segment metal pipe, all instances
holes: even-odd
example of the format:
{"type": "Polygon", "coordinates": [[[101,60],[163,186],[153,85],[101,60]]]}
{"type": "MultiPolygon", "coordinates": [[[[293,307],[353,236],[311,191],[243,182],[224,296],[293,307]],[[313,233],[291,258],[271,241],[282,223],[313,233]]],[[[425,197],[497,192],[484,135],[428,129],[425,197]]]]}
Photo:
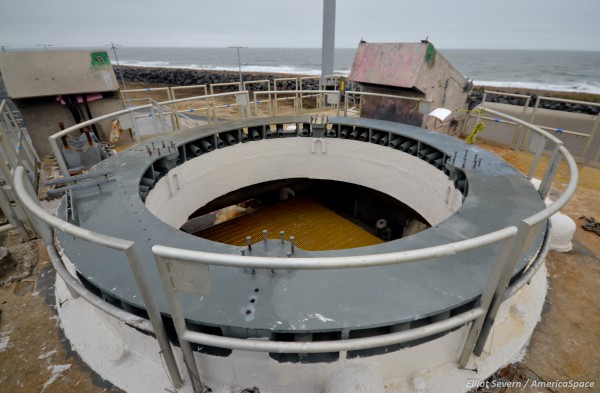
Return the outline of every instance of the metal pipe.
{"type": "Polygon", "coordinates": [[[18,228],[14,225],[9,223],[7,224],[0,226],[0,233],[2,233],[18,228]]]}
{"type": "Polygon", "coordinates": [[[389,134],[385,133],[378,141],[379,145],[383,146],[387,146],[389,141],[389,134]]]}
{"type": "Polygon", "coordinates": [[[303,342],[263,341],[218,336],[192,331],[186,331],[183,335],[184,340],[202,345],[238,350],[280,353],[321,353],[358,350],[381,347],[411,341],[445,332],[464,325],[484,315],[484,310],[478,307],[448,319],[412,329],[376,336],[352,339],[325,341],[303,342]]]}
{"type": "Polygon", "coordinates": [[[259,132],[256,127],[254,127],[250,129],[250,135],[252,139],[253,140],[255,141],[260,140],[260,136],[259,132]]]}
{"type": "Polygon", "coordinates": [[[282,137],[284,134],[283,124],[276,124],[276,132],[278,137],[282,137]]]}
{"type": "Polygon", "coordinates": [[[340,130],[340,135],[338,136],[342,139],[346,139],[352,128],[349,126],[342,126],[340,130]]]}
{"type": "Polygon", "coordinates": [[[192,155],[196,157],[202,154],[202,149],[201,149],[193,143],[189,143],[187,146],[189,151],[191,154],[192,155]]]}
{"type": "Polygon", "coordinates": [[[136,280],[137,285],[152,323],[158,341],[164,356],[170,376],[177,389],[182,383],[173,354],[171,347],[165,332],[161,317],[154,299],[142,265],[138,249],[134,242],[109,236],[81,228],[51,215],[34,202],[27,191],[24,178],[26,175],[23,167],[19,166],[15,171],[14,177],[15,189],[22,203],[29,212],[50,226],[70,235],[87,241],[94,244],[125,252],[136,280]]]}
{"type": "Polygon", "coordinates": [[[310,134],[310,125],[308,124],[303,124],[300,132],[300,136],[305,137],[309,136],[310,134]]]}
{"type": "Polygon", "coordinates": [[[86,300],[89,304],[101,311],[132,327],[154,334],[154,330],[149,320],[139,317],[113,305],[92,293],[70,274],[64,265],[62,260],[55,249],[54,245],[47,245],[46,248],[52,264],[57,274],[71,291],[75,293],[74,297],[79,296],[86,300]]]}
{"type": "Polygon", "coordinates": [[[231,146],[237,144],[238,141],[237,140],[231,133],[225,133],[224,136],[225,140],[229,146],[231,146]]]}
{"type": "Polygon", "coordinates": [[[370,130],[366,129],[362,131],[359,136],[358,139],[363,142],[368,140],[369,136],[369,131],[370,130]]]}
{"type": "Polygon", "coordinates": [[[321,78],[320,82],[323,86],[325,83],[326,76],[334,74],[334,60],[335,38],[336,0],[323,0],[323,15],[322,38],[322,55],[321,78]]]}
{"type": "MultiPolygon", "coordinates": [[[[517,227],[511,226],[487,234],[453,243],[440,245],[426,248],[383,254],[335,257],[323,259],[319,258],[295,258],[291,261],[285,258],[277,258],[253,256],[242,257],[238,255],[216,254],[199,251],[186,250],[159,245],[152,246],[153,252],[160,257],[199,262],[204,264],[245,268],[253,267],[266,269],[270,268],[300,270],[319,270],[369,267],[391,265],[441,257],[455,254],[498,242],[514,236],[517,232],[517,227]]],[[[293,244],[292,236],[289,241],[293,244]]]]}
{"type": "Polygon", "coordinates": [[[265,131],[264,136],[265,134],[265,139],[270,139],[272,137],[272,133],[271,130],[270,125],[265,125],[265,131]]]}
{"type": "Polygon", "coordinates": [[[205,139],[201,139],[203,140],[200,140],[200,145],[203,151],[206,152],[210,152],[214,150],[214,146],[209,142],[205,139]]]}
{"type": "Polygon", "coordinates": [[[503,301],[508,299],[528,283],[541,267],[544,263],[547,255],[550,249],[551,241],[550,243],[551,221],[548,219],[548,225],[544,237],[541,249],[537,256],[524,273],[521,274],[518,279],[513,282],[507,289],[503,297],[503,301]]]}

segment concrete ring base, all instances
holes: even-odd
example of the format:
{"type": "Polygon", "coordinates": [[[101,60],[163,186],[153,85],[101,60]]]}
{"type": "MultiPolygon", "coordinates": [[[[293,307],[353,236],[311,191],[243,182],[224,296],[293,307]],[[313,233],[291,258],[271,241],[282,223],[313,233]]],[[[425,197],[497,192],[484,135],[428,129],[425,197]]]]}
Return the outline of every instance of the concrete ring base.
{"type": "MultiPolygon", "coordinates": [[[[347,382],[343,377],[349,369],[369,377],[364,391],[379,392],[383,383],[387,392],[417,393],[426,392],[466,392],[507,364],[521,359],[541,313],[547,289],[546,269],[544,264],[527,285],[502,304],[494,328],[481,357],[472,357],[467,368],[476,370],[458,369],[456,363],[469,326],[463,327],[439,338],[423,344],[386,354],[349,360],[342,357],[336,362],[312,364],[279,363],[269,357],[266,353],[235,351],[228,357],[218,357],[197,353],[196,357],[203,381],[215,393],[236,392],[256,386],[263,392],[331,392],[348,390],[347,382]]],[[[154,338],[120,322],[98,310],[81,298],[74,299],[61,278],[57,276],[56,287],[57,308],[62,327],[72,346],[87,364],[102,377],[127,392],[175,391],[163,367],[157,342],[154,338]]],[[[185,369],[179,348],[173,347],[181,371],[185,369]]],[[[187,382],[178,392],[192,392],[191,385],[187,382]]]]}

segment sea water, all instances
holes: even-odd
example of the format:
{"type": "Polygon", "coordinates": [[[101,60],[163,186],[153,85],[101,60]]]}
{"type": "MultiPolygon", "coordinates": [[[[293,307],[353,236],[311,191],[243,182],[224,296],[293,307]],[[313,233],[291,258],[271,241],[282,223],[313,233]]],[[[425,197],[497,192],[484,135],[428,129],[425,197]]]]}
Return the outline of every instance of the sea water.
{"type": "MultiPolygon", "coordinates": [[[[479,50],[457,49],[438,49],[462,74],[473,80],[476,85],[582,92],[600,94],[600,52],[532,50],[479,50]]],[[[239,70],[237,50],[232,48],[142,48],[123,47],[116,50],[121,64],[139,66],[226,70],[239,70]]],[[[251,72],[292,73],[315,75],[320,74],[321,62],[321,50],[316,48],[242,48],[239,53],[242,71],[251,72]]],[[[335,73],[346,75],[350,72],[356,49],[335,49],[335,73]]]]}

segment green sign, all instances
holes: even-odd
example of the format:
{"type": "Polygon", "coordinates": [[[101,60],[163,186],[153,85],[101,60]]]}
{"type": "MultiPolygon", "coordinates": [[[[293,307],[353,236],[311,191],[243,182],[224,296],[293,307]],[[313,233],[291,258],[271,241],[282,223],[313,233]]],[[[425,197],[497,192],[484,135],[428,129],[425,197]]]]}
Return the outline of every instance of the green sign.
{"type": "Polygon", "coordinates": [[[435,56],[436,52],[434,46],[430,43],[429,42],[427,49],[426,48],[425,61],[429,67],[433,66],[435,62],[435,56]]]}
{"type": "Polygon", "coordinates": [[[107,52],[92,52],[91,55],[92,62],[92,66],[95,67],[106,65],[111,65],[107,52]]]}

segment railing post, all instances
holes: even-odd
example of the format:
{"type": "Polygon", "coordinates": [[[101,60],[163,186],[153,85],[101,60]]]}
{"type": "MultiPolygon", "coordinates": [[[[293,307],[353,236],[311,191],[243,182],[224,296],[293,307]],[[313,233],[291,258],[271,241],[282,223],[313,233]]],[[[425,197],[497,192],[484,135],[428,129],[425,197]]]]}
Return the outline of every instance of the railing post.
{"type": "MultiPolygon", "coordinates": [[[[348,93],[347,91],[345,96],[344,103],[344,117],[347,117],[348,109],[348,93]]],[[[354,98],[354,92],[353,94],[353,100],[354,98]]]]}
{"type": "Polygon", "coordinates": [[[188,341],[183,338],[186,330],[185,319],[183,312],[181,308],[175,292],[169,270],[165,259],[154,254],[160,278],[164,291],[167,303],[171,312],[172,318],[176,331],[180,346],[192,385],[193,389],[195,393],[201,393],[204,391],[199,372],[191,345],[188,341]]]}
{"type": "Polygon", "coordinates": [[[481,329],[485,321],[486,315],[489,309],[496,291],[501,280],[506,265],[508,265],[509,258],[513,255],[513,251],[515,247],[517,234],[506,240],[502,243],[500,250],[491,271],[479,301],[479,307],[483,308],[486,312],[480,317],[473,321],[461,353],[458,363],[461,368],[466,367],[467,363],[480,335],[481,329]]]}
{"type": "Polygon", "coordinates": [[[54,155],[57,162],[59,168],[63,176],[63,177],[67,178],[71,176],[70,175],[62,153],[59,148],[55,138],[54,139],[51,135],[48,139],[51,149],[54,155]]]}
{"type": "MultiPolygon", "coordinates": [[[[511,143],[511,149],[515,149],[521,133],[522,127],[522,125],[518,124],[517,123],[517,127],[515,131],[515,134],[511,143]]],[[[528,97],[523,108],[520,119],[524,121],[524,118],[526,114],[527,109],[529,108],[529,104],[531,100],[531,96],[528,96],[528,97]]]]}
{"type": "Polygon", "coordinates": [[[525,219],[520,224],[509,254],[507,259],[501,264],[504,268],[502,275],[495,289],[492,301],[489,307],[475,345],[474,352],[475,356],[480,356],[484,347],[495,320],[514,270],[520,258],[532,232],[533,225],[529,224],[525,219]]]}
{"type": "Polygon", "coordinates": [[[536,148],[534,159],[531,166],[527,176],[528,181],[529,180],[533,177],[539,163],[540,159],[542,155],[547,141],[542,135],[535,134],[534,133],[535,137],[539,138],[539,143],[537,147],[536,148]]]}
{"type": "Polygon", "coordinates": [[[544,200],[550,189],[552,182],[560,161],[559,148],[564,144],[556,144],[547,167],[543,178],[538,190],[538,192],[541,198],[544,200]]]}
{"type": "Polygon", "coordinates": [[[140,142],[141,140],[141,138],[139,130],[137,124],[136,119],[133,113],[133,111],[132,109],[129,113],[131,119],[133,132],[133,138],[134,142],[140,142]]]}
{"type": "Polygon", "coordinates": [[[143,267],[139,250],[136,244],[132,243],[128,248],[124,250],[127,257],[146,309],[148,313],[151,322],[168,370],[169,375],[176,389],[182,387],[182,380],[172,350],[170,343],[167,336],[159,309],[153,296],[151,288],[146,274],[143,267]]]}

